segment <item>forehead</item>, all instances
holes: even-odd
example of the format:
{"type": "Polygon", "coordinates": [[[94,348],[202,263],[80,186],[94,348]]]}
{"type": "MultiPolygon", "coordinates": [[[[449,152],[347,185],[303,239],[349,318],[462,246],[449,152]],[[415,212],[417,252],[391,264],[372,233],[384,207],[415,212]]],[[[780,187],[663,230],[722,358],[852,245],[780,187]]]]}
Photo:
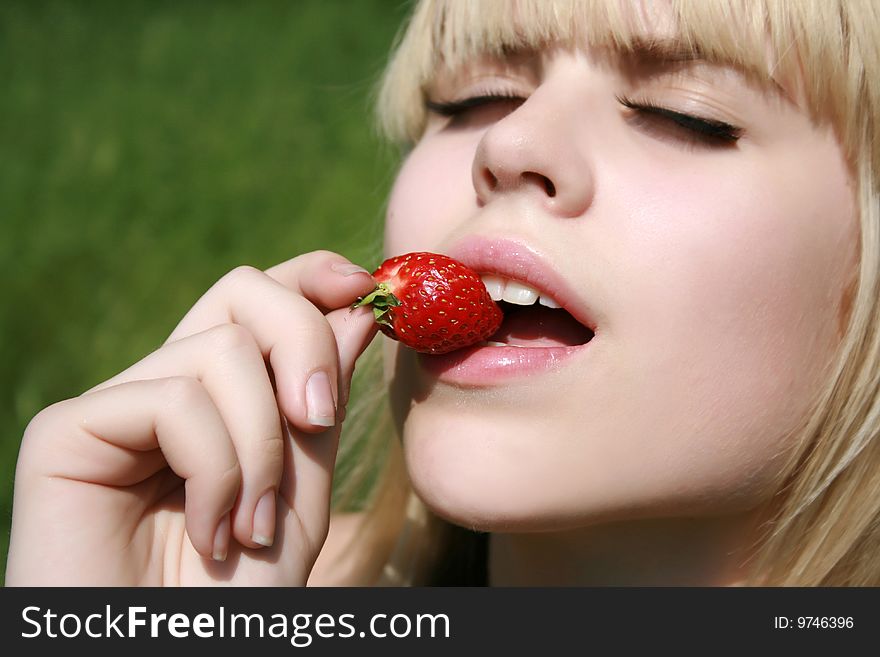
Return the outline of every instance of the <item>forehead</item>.
{"type": "Polygon", "coordinates": [[[721,6],[711,0],[693,3],[664,0],[594,0],[590,2],[555,2],[551,0],[516,0],[506,3],[448,2],[435,2],[431,18],[433,29],[429,39],[431,64],[425,78],[442,69],[456,69],[482,55],[509,57],[511,53],[542,50],[552,45],[571,48],[613,50],[639,61],[677,61],[698,59],[709,62],[735,66],[759,77],[767,78],[780,67],[766,29],[755,27],[763,24],[741,7],[739,13],[730,7],[721,12],[709,10],[721,6]]]}
{"type": "Polygon", "coordinates": [[[837,11],[827,7],[833,3],[779,2],[772,0],[479,0],[423,0],[418,4],[383,80],[379,106],[383,132],[402,145],[416,143],[425,125],[424,98],[438,72],[457,69],[483,55],[503,58],[514,52],[544,50],[551,45],[582,49],[599,49],[643,59],[672,61],[697,57],[702,61],[734,68],[765,88],[775,86],[816,118],[839,121],[851,100],[853,87],[846,82],[850,68],[857,69],[858,62],[847,64],[848,48],[842,37],[846,32],[837,11]]]}

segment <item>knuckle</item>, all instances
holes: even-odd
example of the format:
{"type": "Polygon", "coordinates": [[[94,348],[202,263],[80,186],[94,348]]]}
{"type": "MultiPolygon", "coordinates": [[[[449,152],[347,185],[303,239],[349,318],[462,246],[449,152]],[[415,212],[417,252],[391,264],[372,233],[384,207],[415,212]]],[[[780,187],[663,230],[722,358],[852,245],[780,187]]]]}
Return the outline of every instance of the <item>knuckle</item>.
{"type": "Polygon", "coordinates": [[[251,278],[262,273],[259,269],[251,265],[243,264],[245,265],[239,265],[228,272],[227,277],[232,279],[251,278]]]}
{"type": "Polygon", "coordinates": [[[234,288],[246,286],[250,284],[255,280],[263,276],[263,272],[251,265],[239,265],[227,273],[221,280],[226,285],[234,288]]]}
{"type": "Polygon", "coordinates": [[[217,477],[217,482],[222,489],[237,489],[240,485],[242,474],[241,464],[236,460],[217,477]]]}
{"type": "Polygon", "coordinates": [[[26,445],[32,446],[36,444],[41,444],[59,437],[65,429],[68,422],[67,417],[67,410],[72,400],[64,400],[53,404],[39,411],[30,421],[24,431],[22,439],[22,448],[26,445]]]}
{"type": "Polygon", "coordinates": [[[301,275],[314,274],[328,268],[334,263],[347,263],[350,261],[343,256],[333,251],[325,249],[319,249],[304,254],[295,258],[302,266],[301,275]]]}
{"type": "Polygon", "coordinates": [[[305,260],[320,260],[321,258],[325,258],[329,256],[340,257],[328,249],[315,249],[314,251],[310,251],[297,256],[294,260],[304,261],[305,260]]]}
{"type": "Polygon", "coordinates": [[[281,435],[277,434],[257,441],[254,446],[259,456],[264,462],[280,464],[283,460],[284,448],[284,444],[281,435]]]}
{"type": "Polygon", "coordinates": [[[29,422],[25,430],[26,434],[38,432],[42,428],[48,425],[52,425],[57,422],[57,418],[59,414],[59,407],[65,402],[58,402],[47,407],[38,412],[29,422]]]}
{"type": "Polygon", "coordinates": [[[256,348],[256,340],[249,330],[238,324],[227,323],[219,325],[211,329],[210,334],[213,348],[220,353],[224,353],[243,349],[256,348]]]}
{"type": "Polygon", "coordinates": [[[310,344],[317,344],[329,349],[336,350],[336,341],[334,332],[328,321],[323,316],[318,310],[312,312],[304,313],[299,322],[291,328],[297,340],[310,344]]]}
{"type": "Polygon", "coordinates": [[[320,250],[315,250],[309,253],[309,257],[315,260],[339,259],[341,257],[332,251],[325,249],[318,249],[320,250]]]}
{"type": "Polygon", "coordinates": [[[174,376],[165,379],[162,383],[162,397],[165,403],[163,406],[173,408],[185,408],[190,407],[204,400],[207,394],[202,385],[196,378],[184,376],[174,376]]]}

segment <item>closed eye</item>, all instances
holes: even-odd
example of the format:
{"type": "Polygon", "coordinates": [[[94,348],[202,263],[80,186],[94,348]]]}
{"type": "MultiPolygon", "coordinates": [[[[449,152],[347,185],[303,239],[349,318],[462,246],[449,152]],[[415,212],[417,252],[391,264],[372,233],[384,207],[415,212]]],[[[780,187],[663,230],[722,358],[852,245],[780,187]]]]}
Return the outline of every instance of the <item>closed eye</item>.
{"type": "Polygon", "coordinates": [[[659,136],[674,137],[688,144],[711,146],[732,146],[739,140],[744,129],[722,121],[699,117],[666,108],[649,101],[635,101],[623,96],[616,96],[619,103],[632,111],[630,119],[632,123],[659,136]]]}
{"type": "Polygon", "coordinates": [[[494,118],[498,118],[512,111],[526,100],[523,97],[511,94],[497,93],[476,95],[453,101],[435,101],[429,99],[425,101],[425,108],[430,112],[439,116],[451,118],[450,125],[457,127],[462,127],[472,123],[488,121],[494,118]]]}

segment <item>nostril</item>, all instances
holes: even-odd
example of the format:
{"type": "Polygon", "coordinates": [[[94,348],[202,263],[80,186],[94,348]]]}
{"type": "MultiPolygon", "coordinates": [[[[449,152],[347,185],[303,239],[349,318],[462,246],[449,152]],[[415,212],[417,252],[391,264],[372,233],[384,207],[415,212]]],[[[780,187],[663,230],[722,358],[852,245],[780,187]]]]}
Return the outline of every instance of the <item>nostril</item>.
{"type": "Polygon", "coordinates": [[[489,190],[494,192],[498,184],[498,178],[487,168],[483,168],[483,177],[489,190]]]}
{"type": "Polygon", "coordinates": [[[539,173],[528,171],[521,174],[524,181],[533,180],[542,186],[547,196],[551,198],[555,197],[556,193],[555,185],[553,183],[549,178],[539,173]]]}

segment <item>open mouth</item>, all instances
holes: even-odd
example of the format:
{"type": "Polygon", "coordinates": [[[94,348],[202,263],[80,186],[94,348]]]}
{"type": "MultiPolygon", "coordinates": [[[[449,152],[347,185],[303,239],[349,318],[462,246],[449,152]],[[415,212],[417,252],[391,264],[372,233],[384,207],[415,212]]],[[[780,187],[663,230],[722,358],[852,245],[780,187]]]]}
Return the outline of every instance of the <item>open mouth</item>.
{"type": "Polygon", "coordinates": [[[482,278],[490,295],[504,312],[504,319],[498,331],[484,342],[483,346],[498,347],[502,346],[532,348],[584,345],[594,337],[594,331],[578,321],[555,299],[521,282],[486,273],[482,278]]]}

